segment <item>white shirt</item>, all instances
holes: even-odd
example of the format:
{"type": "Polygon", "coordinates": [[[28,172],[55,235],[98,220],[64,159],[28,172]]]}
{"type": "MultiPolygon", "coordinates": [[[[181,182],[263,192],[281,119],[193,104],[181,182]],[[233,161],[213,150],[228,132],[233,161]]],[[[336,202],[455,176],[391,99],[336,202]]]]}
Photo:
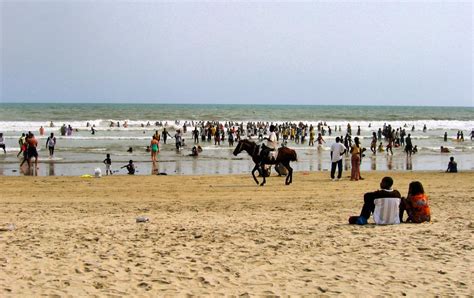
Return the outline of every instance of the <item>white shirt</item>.
{"type": "Polygon", "coordinates": [[[276,134],[275,132],[271,132],[268,138],[267,143],[267,147],[274,149],[278,148],[277,147],[277,139],[276,134]]]}
{"type": "Polygon", "coordinates": [[[342,159],[341,153],[344,152],[345,148],[343,144],[341,143],[335,143],[331,145],[332,159],[331,161],[333,162],[337,162],[342,159]]]}

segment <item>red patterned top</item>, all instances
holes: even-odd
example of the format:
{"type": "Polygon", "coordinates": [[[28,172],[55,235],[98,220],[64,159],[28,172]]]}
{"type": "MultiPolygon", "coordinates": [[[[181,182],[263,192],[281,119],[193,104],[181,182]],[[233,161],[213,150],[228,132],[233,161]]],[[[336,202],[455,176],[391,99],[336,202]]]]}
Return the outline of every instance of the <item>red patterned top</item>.
{"type": "Polygon", "coordinates": [[[430,208],[428,202],[428,197],[424,194],[419,194],[417,195],[412,195],[408,196],[407,201],[408,205],[407,212],[409,216],[409,220],[410,220],[414,223],[430,222],[430,208]]]}

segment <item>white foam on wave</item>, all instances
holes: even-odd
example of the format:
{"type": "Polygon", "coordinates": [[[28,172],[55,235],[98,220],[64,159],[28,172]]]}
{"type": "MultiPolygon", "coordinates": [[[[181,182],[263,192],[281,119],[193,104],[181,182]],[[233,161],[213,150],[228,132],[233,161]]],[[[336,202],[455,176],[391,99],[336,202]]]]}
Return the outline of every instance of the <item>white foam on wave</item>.
{"type": "MultiPolygon", "coordinates": [[[[163,123],[167,122],[169,128],[173,130],[182,127],[186,121],[189,125],[193,120],[179,120],[179,124],[175,124],[175,120],[156,120],[96,119],[97,120],[75,121],[77,120],[65,121],[57,121],[54,127],[50,127],[50,121],[0,121],[0,132],[37,132],[42,125],[45,130],[45,134],[52,132],[57,133],[63,124],[70,125],[73,129],[77,129],[83,131],[92,129],[86,126],[88,121],[91,126],[94,125],[97,131],[147,131],[162,130],[162,127],[155,126],[155,122],[159,121],[163,123]],[[115,123],[120,122],[121,127],[110,127],[111,122],[115,123]],[[126,120],[129,126],[124,129],[123,125],[126,120]],[[145,125],[150,121],[150,126],[145,125]],[[145,127],[141,127],[142,123],[145,127]]],[[[357,130],[359,125],[361,130],[365,132],[378,130],[378,128],[382,128],[384,124],[389,124],[394,128],[404,127],[408,133],[414,124],[416,131],[421,131],[426,124],[428,131],[461,130],[471,132],[474,128],[474,120],[467,121],[449,120],[425,120],[407,121],[403,120],[395,121],[337,120],[336,121],[320,119],[315,121],[295,120],[291,121],[286,121],[276,120],[268,123],[282,124],[287,122],[298,123],[300,122],[317,127],[317,123],[326,121],[327,125],[334,131],[334,126],[341,127],[342,131],[333,133],[345,133],[347,124],[351,124],[353,135],[357,130]]],[[[244,122],[244,129],[248,121],[232,121],[236,123],[244,122]]],[[[188,125],[188,131],[190,131],[195,127],[188,125]]],[[[259,122],[257,119],[251,122],[259,122]]]]}

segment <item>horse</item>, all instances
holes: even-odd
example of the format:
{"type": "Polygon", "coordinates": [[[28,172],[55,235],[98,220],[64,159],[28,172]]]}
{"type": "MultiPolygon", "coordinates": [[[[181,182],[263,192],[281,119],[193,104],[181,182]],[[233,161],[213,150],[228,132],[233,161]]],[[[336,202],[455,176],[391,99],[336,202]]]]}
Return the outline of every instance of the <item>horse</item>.
{"type": "Polygon", "coordinates": [[[233,150],[233,155],[236,156],[243,151],[245,151],[251,156],[253,161],[256,164],[252,170],[252,174],[253,178],[257,184],[260,184],[254,173],[261,168],[262,172],[263,182],[259,185],[261,186],[265,185],[266,181],[265,176],[263,173],[263,165],[272,165],[281,163],[288,171],[288,175],[287,175],[285,180],[285,184],[288,185],[292,183],[292,176],[293,170],[290,165],[290,161],[297,161],[297,155],[295,150],[284,147],[278,148],[278,153],[276,159],[270,159],[268,156],[260,157],[261,145],[257,145],[255,142],[244,139],[239,141],[234,151],[233,150]]]}

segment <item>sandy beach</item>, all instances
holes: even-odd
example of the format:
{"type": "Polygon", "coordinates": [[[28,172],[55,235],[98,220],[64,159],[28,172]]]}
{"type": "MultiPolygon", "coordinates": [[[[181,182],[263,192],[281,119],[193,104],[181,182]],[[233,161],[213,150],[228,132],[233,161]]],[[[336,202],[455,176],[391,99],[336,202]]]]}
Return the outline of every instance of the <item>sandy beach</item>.
{"type": "Polygon", "coordinates": [[[354,182],[347,181],[331,182],[327,173],[297,172],[292,186],[284,186],[283,178],[271,177],[266,187],[256,187],[249,175],[207,176],[112,176],[95,179],[72,177],[1,177],[0,246],[0,292],[2,296],[63,295],[196,295],[228,294],[233,295],[392,295],[426,296],[441,295],[472,296],[472,252],[474,172],[448,174],[437,172],[389,172],[395,181],[395,187],[405,196],[410,180],[422,181],[431,200],[432,222],[423,224],[403,224],[395,226],[353,226],[347,224],[347,218],[360,212],[363,193],[377,189],[380,180],[387,172],[366,172],[364,181],[354,182]],[[147,223],[136,223],[136,216],[146,216],[151,220],[147,223]],[[8,223],[14,224],[14,230],[8,230],[8,223]]]}

